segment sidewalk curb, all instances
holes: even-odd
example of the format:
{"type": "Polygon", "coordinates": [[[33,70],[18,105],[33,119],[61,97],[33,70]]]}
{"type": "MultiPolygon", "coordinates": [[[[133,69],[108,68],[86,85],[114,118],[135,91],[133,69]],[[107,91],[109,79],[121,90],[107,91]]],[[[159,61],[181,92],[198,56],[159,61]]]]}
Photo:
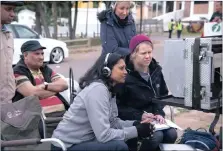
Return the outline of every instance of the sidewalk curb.
{"type": "MultiPolygon", "coordinates": [[[[83,53],[86,53],[95,51],[99,51],[99,47],[98,49],[99,46],[95,46],[97,47],[92,47],[78,48],[77,49],[75,48],[70,49],[69,54],[83,53]]],[[[68,48],[69,50],[69,47],[68,48]]]]}
{"type": "MultiPolygon", "coordinates": [[[[69,54],[83,53],[86,53],[96,51],[98,51],[102,48],[98,48],[101,46],[97,45],[99,46],[85,47],[74,48],[68,47],[69,51],[70,49],[69,54]]],[[[163,41],[155,40],[153,41],[152,41],[154,45],[159,44],[163,43],[161,42],[163,41]]]]}

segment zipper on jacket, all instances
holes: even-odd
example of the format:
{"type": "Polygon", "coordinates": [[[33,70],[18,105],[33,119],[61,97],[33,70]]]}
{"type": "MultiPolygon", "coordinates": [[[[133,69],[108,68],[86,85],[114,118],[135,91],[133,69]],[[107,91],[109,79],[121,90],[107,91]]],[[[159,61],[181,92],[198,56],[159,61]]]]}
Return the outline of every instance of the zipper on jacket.
{"type": "Polygon", "coordinates": [[[152,79],[151,81],[152,74],[153,76],[155,72],[156,73],[159,68],[157,67],[154,71],[149,77],[149,79],[152,89],[154,93],[155,97],[157,96],[152,84],[152,79]]]}
{"type": "Polygon", "coordinates": [[[156,98],[156,93],[153,87],[151,77],[150,75],[149,79],[151,86],[155,96],[156,98]]]}

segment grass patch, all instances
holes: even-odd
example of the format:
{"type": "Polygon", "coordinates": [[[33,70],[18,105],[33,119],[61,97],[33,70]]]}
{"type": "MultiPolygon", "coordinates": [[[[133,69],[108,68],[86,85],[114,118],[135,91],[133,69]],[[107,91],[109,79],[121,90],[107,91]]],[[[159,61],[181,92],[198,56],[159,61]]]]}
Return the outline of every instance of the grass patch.
{"type": "Polygon", "coordinates": [[[71,41],[64,41],[67,45],[68,46],[81,45],[87,45],[88,41],[89,40],[82,40],[81,38],[79,42],[79,40],[71,41]]]}
{"type": "Polygon", "coordinates": [[[101,45],[101,41],[99,37],[95,38],[91,38],[91,46],[96,46],[101,45]]]}

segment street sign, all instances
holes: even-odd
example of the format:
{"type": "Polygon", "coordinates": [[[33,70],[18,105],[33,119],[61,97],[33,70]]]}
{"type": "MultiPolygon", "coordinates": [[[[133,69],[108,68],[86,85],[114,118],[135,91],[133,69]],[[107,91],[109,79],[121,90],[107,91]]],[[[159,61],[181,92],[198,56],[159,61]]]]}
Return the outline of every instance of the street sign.
{"type": "Polygon", "coordinates": [[[205,23],[204,26],[204,37],[213,36],[218,36],[222,35],[222,21],[221,23],[213,22],[208,22],[210,23],[205,23]]]}

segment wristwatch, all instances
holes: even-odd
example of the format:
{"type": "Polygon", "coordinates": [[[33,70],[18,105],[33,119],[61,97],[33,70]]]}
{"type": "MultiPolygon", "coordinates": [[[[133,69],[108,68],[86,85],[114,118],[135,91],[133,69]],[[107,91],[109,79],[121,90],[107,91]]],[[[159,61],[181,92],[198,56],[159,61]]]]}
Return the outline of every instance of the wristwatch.
{"type": "Polygon", "coordinates": [[[46,82],[44,82],[45,88],[44,86],[44,90],[47,90],[48,88],[48,83],[46,82]]]}

